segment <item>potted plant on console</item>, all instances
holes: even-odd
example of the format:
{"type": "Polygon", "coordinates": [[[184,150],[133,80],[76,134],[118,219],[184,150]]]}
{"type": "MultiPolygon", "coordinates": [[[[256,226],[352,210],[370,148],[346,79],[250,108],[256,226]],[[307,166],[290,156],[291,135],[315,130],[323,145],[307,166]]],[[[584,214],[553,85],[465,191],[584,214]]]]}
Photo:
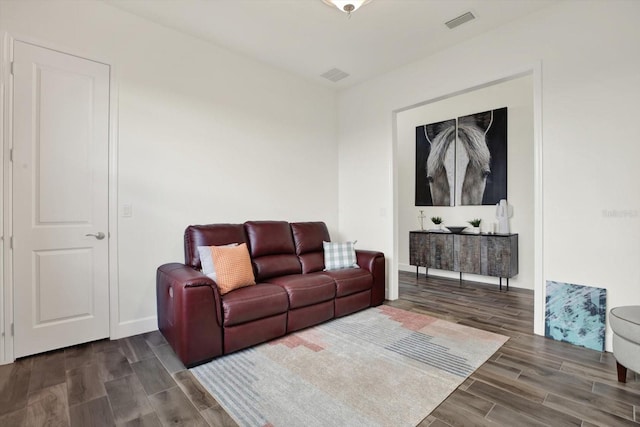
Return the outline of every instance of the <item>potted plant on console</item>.
{"type": "Polygon", "coordinates": [[[442,225],[441,225],[443,221],[441,217],[437,216],[433,216],[435,217],[431,217],[431,221],[436,225],[436,229],[439,230],[443,229],[442,228],[442,225]]]}
{"type": "Polygon", "coordinates": [[[467,222],[473,227],[473,228],[472,232],[476,234],[480,234],[480,229],[481,219],[477,218],[474,219],[467,222]]]}

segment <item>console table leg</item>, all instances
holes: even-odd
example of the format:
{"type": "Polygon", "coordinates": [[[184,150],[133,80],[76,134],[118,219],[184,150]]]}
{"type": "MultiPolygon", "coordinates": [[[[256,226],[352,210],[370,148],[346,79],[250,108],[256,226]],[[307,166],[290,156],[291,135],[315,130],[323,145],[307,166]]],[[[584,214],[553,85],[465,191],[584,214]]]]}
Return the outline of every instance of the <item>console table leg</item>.
{"type": "Polygon", "coordinates": [[[617,370],[618,382],[626,383],[626,380],[627,368],[616,361],[617,370]]]}
{"type": "Polygon", "coordinates": [[[460,272],[460,277],[459,286],[462,287],[462,272],[460,272]]]}
{"type": "Polygon", "coordinates": [[[506,290],[508,293],[509,289],[509,278],[506,278],[506,290]]]}
{"type": "Polygon", "coordinates": [[[502,277],[500,277],[499,280],[499,290],[502,291],[502,277]]]}
{"type": "Polygon", "coordinates": [[[419,266],[416,266],[416,279],[420,278],[419,277],[419,266]]]}

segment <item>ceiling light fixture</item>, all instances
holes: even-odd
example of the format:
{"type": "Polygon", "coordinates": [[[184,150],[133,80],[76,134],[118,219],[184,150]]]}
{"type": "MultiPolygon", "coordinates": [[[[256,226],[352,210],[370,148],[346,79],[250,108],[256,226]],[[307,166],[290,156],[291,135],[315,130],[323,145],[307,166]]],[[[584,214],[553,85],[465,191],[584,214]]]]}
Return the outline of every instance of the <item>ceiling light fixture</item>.
{"type": "Polygon", "coordinates": [[[350,19],[352,11],[354,12],[363,5],[368,3],[372,0],[323,0],[323,2],[331,6],[333,6],[342,11],[346,13],[350,19]]]}

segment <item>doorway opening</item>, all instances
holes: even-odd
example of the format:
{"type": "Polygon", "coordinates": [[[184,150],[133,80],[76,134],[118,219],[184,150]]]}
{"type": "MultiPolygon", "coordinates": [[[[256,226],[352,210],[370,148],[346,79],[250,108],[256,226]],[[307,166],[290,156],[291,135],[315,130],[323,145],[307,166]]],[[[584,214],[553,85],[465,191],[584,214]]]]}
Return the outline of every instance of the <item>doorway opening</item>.
{"type": "MultiPolygon", "coordinates": [[[[482,111],[503,107],[507,107],[509,116],[508,161],[508,200],[514,207],[514,214],[511,220],[512,232],[519,234],[520,274],[510,283],[517,288],[534,290],[534,332],[542,335],[544,330],[544,290],[542,284],[542,176],[541,110],[541,72],[539,64],[523,71],[460,91],[393,111],[394,145],[393,149],[394,229],[394,257],[391,270],[394,275],[404,271],[416,273],[416,267],[409,264],[409,231],[420,229],[418,217],[422,212],[426,229],[434,227],[430,222],[431,216],[439,216],[443,218],[445,225],[466,225],[470,219],[480,217],[490,224],[495,215],[496,206],[458,206],[454,207],[428,206],[415,206],[415,143],[416,127],[482,111]]],[[[466,280],[497,284],[497,279],[484,276],[465,275],[466,280]]],[[[397,280],[390,280],[390,298],[399,297],[399,288],[397,280]]],[[[434,274],[442,277],[459,278],[459,274],[437,270],[434,274]]]]}

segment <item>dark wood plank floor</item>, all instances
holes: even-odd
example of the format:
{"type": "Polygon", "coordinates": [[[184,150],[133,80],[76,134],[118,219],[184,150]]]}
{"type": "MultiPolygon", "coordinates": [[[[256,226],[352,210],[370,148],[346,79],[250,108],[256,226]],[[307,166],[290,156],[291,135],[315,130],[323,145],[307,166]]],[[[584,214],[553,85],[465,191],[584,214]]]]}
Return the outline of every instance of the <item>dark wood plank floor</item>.
{"type": "MultiPolygon", "coordinates": [[[[510,336],[510,340],[421,423],[421,427],[488,425],[519,426],[596,426],[640,425],[640,377],[630,372],[625,386],[617,382],[614,357],[609,353],[601,353],[557,342],[533,335],[533,292],[513,288],[508,292],[499,292],[496,286],[467,282],[460,288],[457,280],[439,279],[400,272],[400,299],[387,304],[510,336]]],[[[221,426],[236,425],[177,359],[161,335],[157,331],[115,341],[99,341],[22,359],[13,364],[0,366],[0,426],[221,426]]]]}
{"type": "Polygon", "coordinates": [[[0,366],[0,427],[17,426],[170,426],[237,426],[177,358],[160,333],[154,332],[113,341],[105,340],[81,345],[21,359],[12,364],[0,366]]]}
{"type": "Polygon", "coordinates": [[[621,426],[640,424],[640,375],[629,372],[626,385],[618,383],[614,356],[610,353],[602,353],[533,335],[533,291],[512,288],[509,292],[499,292],[497,285],[463,282],[462,289],[457,280],[426,278],[423,273],[417,280],[415,273],[400,272],[400,298],[389,305],[509,336],[507,343],[440,405],[420,426],[476,426],[493,425],[516,426],[621,426]]]}

